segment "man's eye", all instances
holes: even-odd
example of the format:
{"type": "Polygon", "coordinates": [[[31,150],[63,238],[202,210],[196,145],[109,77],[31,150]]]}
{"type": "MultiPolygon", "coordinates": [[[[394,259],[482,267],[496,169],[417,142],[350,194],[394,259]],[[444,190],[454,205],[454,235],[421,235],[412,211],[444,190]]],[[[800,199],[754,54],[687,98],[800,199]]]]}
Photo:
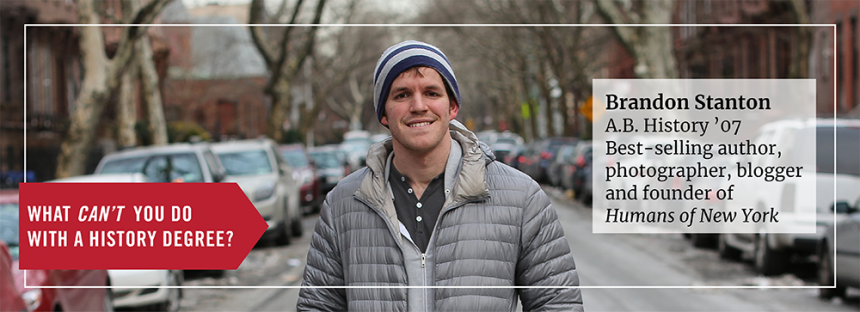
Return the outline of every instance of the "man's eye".
{"type": "Polygon", "coordinates": [[[408,96],[404,93],[397,93],[399,94],[395,94],[394,97],[396,99],[400,99],[405,98],[408,96]]]}

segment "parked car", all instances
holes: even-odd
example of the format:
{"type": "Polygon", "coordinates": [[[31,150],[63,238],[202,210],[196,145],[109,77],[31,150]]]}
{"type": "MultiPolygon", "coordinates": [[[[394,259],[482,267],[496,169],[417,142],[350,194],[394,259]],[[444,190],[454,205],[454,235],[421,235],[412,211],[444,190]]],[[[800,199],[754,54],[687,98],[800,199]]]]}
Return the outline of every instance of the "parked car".
{"type": "Polygon", "coordinates": [[[311,149],[309,153],[317,165],[321,183],[321,192],[324,195],[331,191],[337,184],[342,179],[351,172],[348,163],[338,155],[341,151],[335,146],[325,146],[321,147],[315,147],[311,149]]]}
{"type": "Polygon", "coordinates": [[[352,170],[356,170],[364,166],[365,166],[365,160],[370,147],[372,144],[371,135],[368,131],[360,130],[355,130],[345,133],[343,142],[340,144],[340,148],[347,153],[347,158],[352,170]]]}
{"type": "Polygon", "coordinates": [[[271,139],[231,141],[212,144],[212,149],[226,169],[226,182],[236,182],[242,189],[267,223],[268,228],[261,239],[274,239],[277,244],[288,245],[293,235],[297,237],[303,235],[302,222],[302,214],[300,206],[300,185],[294,178],[292,167],[285,161],[277,150],[277,144],[271,139]]]}
{"type": "Polygon", "coordinates": [[[23,299],[21,294],[18,289],[13,278],[12,267],[13,261],[7,243],[0,238],[0,311],[13,311],[26,312],[28,311],[27,306],[23,299]]]}
{"type": "Polygon", "coordinates": [[[290,144],[288,145],[281,145],[278,150],[280,154],[289,164],[293,170],[293,178],[299,183],[300,187],[301,209],[303,213],[317,212],[322,202],[320,183],[317,166],[302,144],[290,144]]]}
{"type": "MultiPolygon", "coordinates": [[[[795,183],[759,183],[750,185],[740,178],[736,183],[736,189],[757,188],[758,192],[740,193],[733,201],[737,206],[763,208],[774,207],[780,214],[780,225],[765,222],[766,226],[785,226],[813,222],[797,218],[798,205],[811,201],[808,196],[811,192],[797,191],[815,188],[815,207],[799,207],[815,211],[815,233],[772,233],[767,227],[760,229],[752,228],[755,224],[732,224],[732,228],[720,235],[718,241],[719,254],[726,258],[736,258],[744,253],[751,254],[757,271],[765,275],[780,274],[787,270],[791,258],[796,255],[803,256],[814,255],[818,249],[818,244],[824,236],[827,227],[833,223],[834,217],[830,207],[835,202],[850,202],[860,197],[860,164],[857,160],[857,152],[860,148],[860,120],[834,119],[792,119],[772,122],[762,126],[755,142],[780,142],[781,156],[763,156],[763,164],[779,164],[786,159],[796,159],[805,165],[806,170],[815,170],[815,185],[802,185],[810,180],[801,180],[795,183]],[[815,137],[816,145],[814,149],[804,144],[811,137],[815,137]],[[812,163],[810,154],[815,156],[815,163],[812,163]]],[[[746,162],[746,158],[741,158],[740,163],[746,162]]]]}
{"type": "Polygon", "coordinates": [[[28,311],[113,311],[113,306],[111,300],[111,289],[107,288],[111,283],[106,270],[19,270],[18,258],[19,234],[19,219],[18,190],[0,190],[0,241],[4,242],[12,260],[10,272],[18,292],[26,305],[28,311]],[[75,286],[104,287],[102,288],[52,288],[58,286],[75,286]],[[24,287],[25,274],[27,285],[32,287],[24,287]]]}
{"type": "Polygon", "coordinates": [[[847,202],[837,202],[831,208],[834,213],[843,213],[848,216],[829,226],[824,232],[824,236],[818,246],[818,276],[819,286],[834,286],[835,280],[835,288],[819,288],[819,297],[823,299],[829,299],[836,296],[845,297],[847,287],[860,288],[860,197],[851,207],[847,202]],[[836,259],[832,258],[835,253],[836,259]],[[838,266],[833,264],[838,262],[838,266]]]}
{"type": "Polygon", "coordinates": [[[566,164],[570,164],[574,161],[572,155],[578,145],[574,143],[572,144],[563,144],[558,150],[554,158],[550,162],[546,171],[548,183],[552,186],[560,186],[563,173],[563,168],[566,164]]]}
{"type": "MultiPolygon", "coordinates": [[[[206,183],[221,182],[225,179],[226,170],[219,160],[212,152],[210,143],[203,142],[196,143],[177,143],[161,146],[146,146],[127,149],[109,154],[102,158],[93,173],[97,175],[123,173],[142,173],[148,182],[173,182],[206,183]]],[[[220,276],[224,275],[224,270],[211,270],[211,275],[220,276]]]]}
{"type": "Polygon", "coordinates": [[[225,170],[218,158],[214,156],[208,143],[177,143],[163,146],[150,146],[127,149],[107,155],[101,159],[93,174],[126,173],[143,173],[149,182],[221,182],[224,178],[225,170]]]}
{"type": "MultiPolygon", "coordinates": [[[[119,308],[150,308],[157,311],[165,311],[172,312],[179,311],[182,294],[182,289],[169,287],[183,285],[183,270],[107,270],[113,287],[113,306],[119,308]]],[[[148,182],[147,178],[141,173],[115,173],[113,174],[85,175],[53,180],[48,182],[77,183],[115,183],[148,182]]]]}
{"type": "Polygon", "coordinates": [[[564,137],[554,137],[541,140],[529,146],[520,159],[519,169],[531,177],[536,181],[540,183],[544,183],[548,182],[547,175],[547,169],[551,160],[562,145],[576,143],[578,140],[574,138],[564,137]]]}
{"type": "Polygon", "coordinates": [[[495,143],[489,147],[493,152],[497,161],[499,161],[511,165],[510,163],[519,149],[518,146],[507,143],[495,143]]]}

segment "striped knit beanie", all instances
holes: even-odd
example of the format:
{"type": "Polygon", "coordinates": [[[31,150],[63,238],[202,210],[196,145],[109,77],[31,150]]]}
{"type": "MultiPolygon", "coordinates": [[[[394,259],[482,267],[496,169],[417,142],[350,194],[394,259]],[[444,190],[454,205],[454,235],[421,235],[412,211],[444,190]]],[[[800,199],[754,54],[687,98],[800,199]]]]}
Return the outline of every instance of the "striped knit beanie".
{"type": "Polygon", "coordinates": [[[459,90],[455,75],[447,58],[441,50],[434,46],[420,41],[409,40],[389,47],[382,55],[376,65],[374,72],[374,102],[377,116],[380,123],[384,112],[384,106],[390,91],[391,85],[396,78],[407,69],[417,66],[424,66],[434,68],[443,78],[449,88],[453,91],[456,102],[460,105],[460,97],[459,90]]]}

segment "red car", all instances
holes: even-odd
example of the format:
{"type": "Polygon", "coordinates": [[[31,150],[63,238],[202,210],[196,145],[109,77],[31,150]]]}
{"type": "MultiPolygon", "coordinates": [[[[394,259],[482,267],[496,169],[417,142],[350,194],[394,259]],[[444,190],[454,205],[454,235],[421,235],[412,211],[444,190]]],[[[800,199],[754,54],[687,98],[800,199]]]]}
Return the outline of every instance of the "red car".
{"type": "MultiPolygon", "coordinates": [[[[28,311],[112,311],[111,288],[46,288],[41,286],[110,286],[107,270],[20,270],[18,262],[18,248],[19,244],[18,227],[18,190],[1,190],[0,195],[0,240],[8,251],[12,261],[10,270],[18,293],[22,297],[28,311]],[[25,288],[25,274],[27,286],[36,286],[25,288]]],[[[4,302],[7,295],[4,288],[3,293],[4,302]]]]}
{"type": "Polygon", "coordinates": [[[279,149],[280,154],[293,169],[293,178],[300,184],[301,204],[303,213],[318,212],[322,201],[320,181],[315,164],[303,145],[299,144],[289,144],[287,145],[282,145],[279,149]]]}
{"type": "Polygon", "coordinates": [[[11,273],[12,265],[12,259],[7,245],[4,241],[0,240],[0,311],[20,311],[24,312],[28,311],[21,295],[18,290],[11,273]]]}

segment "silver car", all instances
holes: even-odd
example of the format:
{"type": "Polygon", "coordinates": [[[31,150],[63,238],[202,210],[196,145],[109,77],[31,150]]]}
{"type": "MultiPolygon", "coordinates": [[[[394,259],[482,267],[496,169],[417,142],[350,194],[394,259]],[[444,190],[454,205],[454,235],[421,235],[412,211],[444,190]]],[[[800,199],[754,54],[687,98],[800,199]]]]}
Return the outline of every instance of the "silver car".
{"type": "Polygon", "coordinates": [[[291,236],[301,236],[303,232],[302,225],[302,215],[300,205],[300,185],[293,177],[293,170],[277,151],[277,144],[269,139],[259,139],[222,142],[213,144],[212,149],[226,170],[226,177],[224,182],[236,182],[242,189],[268,224],[268,228],[263,237],[273,239],[277,244],[286,245],[290,243],[291,236]]]}

